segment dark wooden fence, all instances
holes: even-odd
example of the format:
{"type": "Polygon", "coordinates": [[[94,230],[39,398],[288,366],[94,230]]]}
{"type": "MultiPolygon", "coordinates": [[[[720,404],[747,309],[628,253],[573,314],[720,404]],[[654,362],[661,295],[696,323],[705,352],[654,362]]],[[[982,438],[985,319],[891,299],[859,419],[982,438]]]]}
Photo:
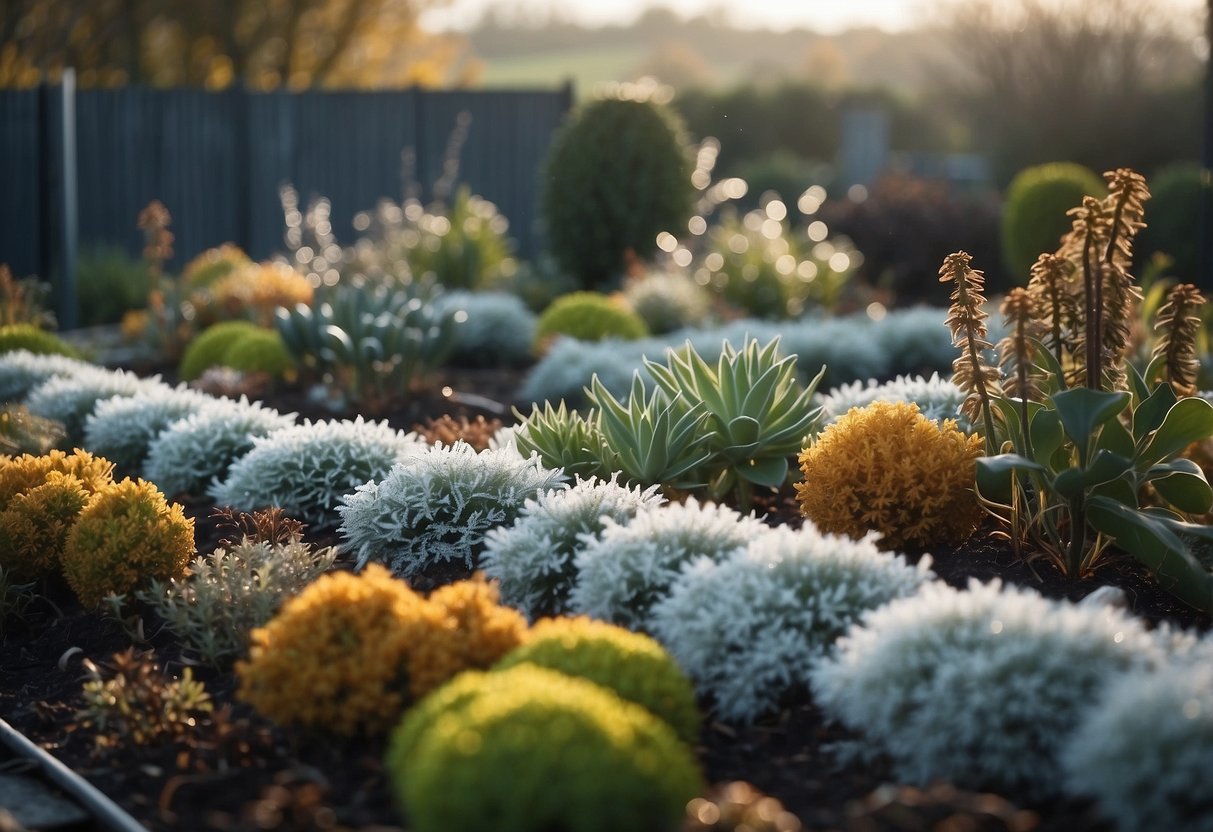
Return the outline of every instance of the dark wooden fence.
{"type": "Polygon", "coordinates": [[[535,253],[538,173],[552,134],[571,105],[571,88],[554,91],[491,91],[273,92],[122,89],[74,91],[70,84],[31,90],[0,90],[0,257],[17,274],[57,275],[56,286],[70,286],[75,244],[70,226],[75,219],[80,249],[99,244],[121,245],[137,256],[142,244],[134,219],[147,202],[158,198],[171,211],[176,242],[172,269],[206,248],[231,240],[259,259],[282,249],[284,224],[278,189],[287,182],[297,189],[302,204],[319,195],[331,200],[333,229],[340,243],[353,242],[352,217],[384,198],[400,201],[403,189],[403,153],[412,155],[412,179],[422,186],[423,199],[441,175],[448,141],[462,113],[471,117],[460,155],[458,180],[499,206],[523,257],[535,253]]]}

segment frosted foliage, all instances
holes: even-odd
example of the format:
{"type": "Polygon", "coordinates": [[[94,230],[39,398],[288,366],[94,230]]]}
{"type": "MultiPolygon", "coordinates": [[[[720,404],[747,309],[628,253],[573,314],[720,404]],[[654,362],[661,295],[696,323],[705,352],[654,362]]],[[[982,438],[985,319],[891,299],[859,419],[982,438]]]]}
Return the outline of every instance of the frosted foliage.
{"type": "Polygon", "coordinates": [[[1082,715],[1094,708],[1099,694],[1115,679],[1131,671],[1161,666],[1175,638],[1147,631],[1139,621],[1109,606],[1087,607],[1045,599],[1032,590],[971,582],[966,592],[935,584],[916,596],[879,609],[841,640],[834,655],[813,668],[812,684],[816,700],[828,716],[865,735],[873,751],[888,754],[898,778],[916,785],[943,778],[963,787],[1005,789],[1035,797],[1055,793],[1060,783],[1058,756],[1082,715]]]}
{"type": "Polygon", "coordinates": [[[229,505],[244,511],[275,506],[282,508],[287,515],[317,528],[334,528],[340,520],[335,510],[342,496],[364,483],[385,476],[395,463],[421,451],[427,445],[414,434],[393,430],[385,423],[367,422],[360,417],[352,421],[308,421],[253,440],[253,448],[232,465],[225,479],[212,485],[208,493],[220,505],[229,505]]]}
{"type": "Polygon", "coordinates": [[[1094,798],[1101,813],[1123,832],[1152,829],[1174,832],[1213,832],[1213,649],[1199,663],[1176,663],[1154,673],[1138,672],[1116,681],[1098,707],[1092,707],[1062,755],[1066,788],[1073,793],[1094,798]]]}
{"type": "Polygon", "coordinates": [[[823,408],[823,426],[834,423],[851,408],[866,406],[875,402],[907,402],[917,404],[921,413],[928,418],[938,422],[947,419],[955,419],[961,431],[972,432],[973,426],[959,414],[959,408],[967,395],[948,379],[942,379],[936,372],[928,379],[918,376],[898,376],[895,380],[881,384],[869,379],[866,385],[859,381],[838,387],[819,397],[818,402],[823,408]]]}
{"type": "MultiPolygon", "coordinates": [[[[945,324],[949,312],[945,309],[930,307],[916,307],[889,312],[883,319],[872,324],[871,339],[888,359],[889,365],[884,375],[921,372],[928,370],[950,373],[951,364],[957,356],[956,348],[952,345],[951,332],[945,324]]],[[[991,306],[987,323],[990,343],[996,343],[1006,334],[997,310],[991,306]]],[[[993,359],[992,350],[989,357],[993,359]]]]}
{"type": "Polygon", "coordinates": [[[61,422],[65,427],[68,440],[76,445],[83,442],[85,421],[99,402],[116,396],[129,397],[154,388],[163,391],[172,390],[157,377],[142,379],[132,373],[120,370],[113,371],[98,367],[84,369],[70,375],[51,378],[32,390],[27,399],[27,407],[32,414],[61,422]]]}
{"type": "Polygon", "coordinates": [[[683,273],[653,273],[636,280],[628,281],[624,288],[624,297],[633,310],[644,320],[650,331],[659,333],[702,324],[712,312],[712,294],[688,275],[683,273]]]}
{"type": "Polygon", "coordinates": [[[525,502],[519,517],[512,525],[490,530],[486,536],[482,564],[487,576],[499,580],[502,601],[519,609],[531,619],[568,612],[568,596],[576,576],[574,560],[579,548],[594,540],[606,525],[626,524],[639,512],[662,503],[655,486],[645,490],[620,486],[613,476],[610,482],[602,482],[595,478],[579,479],[570,489],[547,491],[525,502]]]}
{"type": "Polygon", "coordinates": [[[176,388],[153,388],[128,397],[122,396],[100,401],[85,421],[84,432],[85,447],[92,453],[104,457],[115,464],[116,470],[123,475],[140,476],[151,444],[172,423],[199,410],[213,399],[205,394],[190,390],[183,385],[176,388]]]}
{"type": "Polygon", "coordinates": [[[664,343],[658,344],[652,339],[625,341],[611,339],[595,342],[585,342],[573,338],[559,337],[551,344],[547,352],[530,370],[523,384],[520,397],[523,402],[561,401],[578,402],[585,398],[583,390],[596,372],[606,388],[616,395],[624,395],[629,388],[634,370],[643,367],[646,345],[651,352],[650,357],[656,358],[663,355],[664,343]]]}
{"type": "Polygon", "coordinates": [[[0,403],[13,403],[23,401],[32,389],[53,378],[73,375],[82,371],[99,369],[95,366],[86,362],[60,355],[38,355],[25,350],[17,350],[0,355],[0,403]]]}
{"type": "Polygon", "coordinates": [[[349,550],[356,552],[358,569],[372,561],[387,564],[396,575],[407,577],[435,562],[458,560],[473,568],[486,533],[491,529],[514,521],[527,501],[546,490],[563,486],[561,471],[542,468],[537,455],[525,460],[513,449],[477,451],[459,441],[452,446],[435,445],[398,463],[380,482],[369,482],[344,498],[338,510],[342,519],[340,530],[349,550]]]}
{"type": "Polygon", "coordinates": [[[699,691],[713,696],[718,714],[725,720],[748,722],[775,708],[786,696],[808,687],[810,667],[848,627],[865,613],[892,600],[912,595],[932,577],[927,556],[916,566],[907,565],[903,557],[879,551],[872,535],[861,540],[823,535],[808,523],[800,529],[777,528],[752,540],[747,548],[719,564],[703,557],[687,567],[652,611],[652,631],[696,683],[699,691]]]}
{"type": "Polygon", "coordinates": [[[223,478],[232,464],[254,447],[254,440],[295,424],[294,414],[283,415],[258,403],[251,404],[243,397],[238,401],[227,399],[210,399],[194,413],[173,423],[152,442],[144,468],[145,477],[154,482],[167,494],[203,494],[214,480],[223,478]]]}
{"type": "Polygon", "coordinates": [[[517,295],[505,292],[474,292],[456,291],[439,296],[435,303],[440,310],[463,310],[468,318],[456,328],[452,359],[457,363],[494,366],[506,364],[528,363],[532,357],[531,351],[537,318],[517,295]]]}
{"type": "Polygon", "coordinates": [[[767,533],[770,527],[751,516],[743,516],[727,506],[688,499],[685,504],[673,504],[643,511],[627,525],[609,521],[600,535],[583,543],[576,557],[576,582],[571,594],[571,609],[576,612],[638,630],[650,630],[650,610],[654,603],[664,596],[685,565],[700,558],[719,563],[747,546],[750,541],[767,533]]]}
{"type": "Polygon", "coordinates": [[[822,383],[830,385],[887,374],[890,358],[872,337],[871,322],[866,318],[848,318],[799,321],[786,329],[781,342],[781,351],[785,354],[795,354],[797,358],[797,374],[803,382],[811,379],[824,365],[827,370],[822,383]]]}

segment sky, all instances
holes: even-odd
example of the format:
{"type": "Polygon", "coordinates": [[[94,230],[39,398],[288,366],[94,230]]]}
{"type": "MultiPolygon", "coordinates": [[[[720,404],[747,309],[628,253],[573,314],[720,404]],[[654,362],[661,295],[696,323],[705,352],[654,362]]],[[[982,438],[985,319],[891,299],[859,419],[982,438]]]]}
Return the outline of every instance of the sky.
{"type": "MultiPolygon", "coordinates": [[[[447,7],[425,12],[422,21],[430,31],[471,28],[488,8],[494,8],[545,18],[553,8],[563,18],[587,25],[626,24],[634,19],[646,8],[656,5],[671,9],[684,16],[697,16],[719,10],[735,25],[750,28],[767,28],[779,30],[802,27],[825,33],[834,33],[854,26],[875,25],[888,30],[906,29],[913,25],[916,13],[920,16],[934,4],[929,0],[577,0],[576,0],[451,0],[447,7]]],[[[1170,0],[1178,11],[1189,11],[1204,7],[1205,0],[1170,0]]]]}

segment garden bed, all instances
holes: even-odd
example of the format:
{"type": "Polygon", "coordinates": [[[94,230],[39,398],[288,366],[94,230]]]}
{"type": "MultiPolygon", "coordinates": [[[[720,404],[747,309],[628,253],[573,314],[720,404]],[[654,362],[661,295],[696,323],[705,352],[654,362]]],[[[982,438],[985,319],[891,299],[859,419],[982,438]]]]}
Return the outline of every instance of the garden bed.
{"type": "MultiPolygon", "coordinates": [[[[194,667],[215,703],[215,714],[202,719],[190,738],[156,748],[139,748],[129,744],[99,750],[92,731],[78,724],[84,658],[100,664],[131,645],[131,625],[82,609],[67,590],[35,603],[6,634],[0,647],[0,710],[13,725],[89,779],[152,829],[266,829],[396,828],[401,822],[386,785],[382,740],[347,742],[277,729],[235,699],[235,674],[194,667]]],[[[891,779],[882,765],[838,765],[828,747],[847,738],[845,731],[827,724],[806,694],[752,725],[726,724],[707,715],[696,751],[710,783],[743,779],[782,801],[810,829],[844,829],[861,801],[891,779]]],[[[1095,578],[1080,582],[1066,580],[1045,562],[1028,567],[986,526],[963,547],[931,549],[934,571],[949,584],[963,588],[971,578],[1033,586],[1046,596],[1078,600],[1104,583],[1123,588],[1129,607],[1148,620],[1207,629],[1206,618],[1179,605],[1130,559],[1111,555],[1095,578]]],[[[443,378],[432,397],[420,397],[384,416],[393,427],[408,429],[430,417],[498,415],[519,383],[514,373],[495,371],[459,371],[443,378]]],[[[1034,804],[1006,794],[1008,799],[1040,815],[1039,829],[1102,829],[1088,805],[1068,800],[1034,804]]],[[[147,615],[140,650],[154,649],[159,663],[178,674],[185,663],[178,644],[147,615]]],[[[195,519],[197,551],[210,552],[225,534],[207,501],[186,502],[186,513],[195,519]]],[[[760,500],[759,513],[771,525],[800,526],[801,517],[791,488],[760,500]]],[[[296,390],[285,388],[267,394],[265,404],[314,419],[337,417],[296,390]]],[[[423,590],[467,576],[461,566],[442,565],[412,581],[423,590]]],[[[326,545],[337,542],[334,536],[304,535],[310,542],[326,545]]],[[[907,558],[914,563],[927,552],[910,551],[907,558]]],[[[353,563],[343,555],[337,568],[350,569],[353,563]]],[[[870,801],[870,807],[888,799],[887,793],[870,801]]]]}

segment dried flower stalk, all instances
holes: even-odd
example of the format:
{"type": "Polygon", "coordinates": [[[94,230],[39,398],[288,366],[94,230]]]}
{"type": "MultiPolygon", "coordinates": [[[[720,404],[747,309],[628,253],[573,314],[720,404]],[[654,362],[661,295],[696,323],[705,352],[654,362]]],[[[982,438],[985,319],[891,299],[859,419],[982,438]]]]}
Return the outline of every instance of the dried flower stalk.
{"type": "Polygon", "coordinates": [[[969,394],[961,408],[962,413],[975,423],[979,414],[984,421],[987,451],[993,455],[995,437],[991,404],[991,397],[1002,395],[1000,370],[985,363],[981,353],[994,347],[987,339],[988,333],[985,323],[988,316],[983,307],[984,274],[970,267],[971,257],[968,253],[961,251],[946,256],[939,272],[941,282],[955,284],[950,298],[953,302],[946,324],[953,333],[953,345],[962,351],[953,363],[953,383],[969,394]]]}
{"type": "Polygon", "coordinates": [[[1160,334],[1153,351],[1153,358],[1162,357],[1165,362],[1168,381],[1179,396],[1195,394],[1200,366],[1196,340],[1202,324],[1199,312],[1206,300],[1195,285],[1189,284],[1179,284],[1172,289],[1165,304],[1158,310],[1154,329],[1160,334]]]}

